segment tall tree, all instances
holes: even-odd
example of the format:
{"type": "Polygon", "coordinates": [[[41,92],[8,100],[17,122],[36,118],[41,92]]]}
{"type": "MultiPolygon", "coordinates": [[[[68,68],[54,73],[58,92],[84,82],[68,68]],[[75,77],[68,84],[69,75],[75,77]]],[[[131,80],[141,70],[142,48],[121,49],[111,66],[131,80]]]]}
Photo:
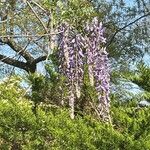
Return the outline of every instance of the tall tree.
{"type": "Polygon", "coordinates": [[[57,33],[57,28],[61,22],[68,22],[72,26],[76,28],[79,32],[83,32],[83,27],[84,23],[96,16],[102,21],[105,27],[105,36],[108,40],[107,41],[106,46],[109,52],[109,56],[113,65],[111,66],[120,71],[128,68],[129,62],[133,60],[142,58],[145,52],[149,52],[149,21],[148,19],[150,15],[149,4],[149,0],[136,0],[134,4],[133,1],[117,0],[106,1],[106,0],[101,1],[93,0],[92,1],[86,0],[78,0],[64,1],[48,0],[42,1],[34,0],[30,1],[26,0],[26,1],[19,0],[10,2],[6,0],[0,3],[1,12],[0,19],[1,17],[0,26],[1,31],[0,40],[0,60],[5,63],[25,70],[28,72],[35,72],[36,68],[36,64],[46,59],[49,53],[51,53],[54,48],[54,40],[57,33]],[[16,53],[13,57],[9,56],[7,48],[9,48],[16,53]]]}
{"type": "Polygon", "coordinates": [[[36,64],[46,59],[46,55],[42,55],[46,53],[47,53],[47,45],[46,41],[49,41],[51,35],[48,23],[48,20],[50,20],[50,16],[46,14],[50,12],[44,8],[37,3],[35,2],[31,2],[27,1],[23,3],[19,0],[17,1],[6,1],[3,3],[1,3],[1,20],[0,24],[1,32],[0,39],[1,47],[0,52],[1,52],[0,56],[0,60],[5,63],[21,69],[23,69],[28,72],[35,72],[36,68],[36,64]],[[9,49],[15,53],[14,57],[10,57],[9,51],[9,49]],[[17,59],[16,56],[20,56],[17,59]],[[46,18],[46,21],[43,19],[46,18]]]}

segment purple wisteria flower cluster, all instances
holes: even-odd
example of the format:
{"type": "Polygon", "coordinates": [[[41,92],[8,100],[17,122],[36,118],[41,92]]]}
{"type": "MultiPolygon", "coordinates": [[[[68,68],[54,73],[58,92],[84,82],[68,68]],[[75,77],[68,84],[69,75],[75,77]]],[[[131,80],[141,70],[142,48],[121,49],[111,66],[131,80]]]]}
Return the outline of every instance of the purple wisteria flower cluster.
{"type": "Polygon", "coordinates": [[[87,23],[86,27],[85,28],[85,35],[84,37],[74,31],[74,29],[70,27],[66,24],[63,24],[60,28],[61,34],[60,32],[59,54],[60,66],[59,68],[61,73],[66,76],[68,80],[69,92],[69,103],[71,110],[71,118],[74,118],[74,103],[76,98],[80,98],[80,94],[82,83],[83,85],[84,67],[86,65],[88,65],[89,81],[92,87],[93,85],[97,91],[99,103],[98,106],[99,114],[104,120],[109,119],[109,109],[110,105],[109,94],[109,86],[110,78],[109,73],[108,58],[108,54],[103,46],[103,45],[106,41],[103,34],[104,34],[104,30],[102,26],[102,23],[99,23],[98,19],[94,18],[91,23],[87,23]],[[83,50],[87,50],[86,51],[83,55],[83,50]]]}
{"type": "Polygon", "coordinates": [[[69,104],[71,109],[71,113],[70,115],[73,120],[74,116],[74,103],[76,98],[80,98],[81,92],[80,94],[82,83],[83,85],[83,78],[84,70],[83,72],[84,65],[83,60],[84,56],[82,51],[82,47],[81,44],[84,45],[81,43],[82,39],[81,35],[79,34],[76,35],[71,28],[66,25],[67,26],[61,26],[60,30],[63,32],[60,35],[61,43],[60,41],[59,48],[59,56],[60,64],[59,68],[61,73],[66,76],[68,80],[69,94],[69,104]]]}
{"type": "Polygon", "coordinates": [[[87,35],[85,38],[86,42],[86,46],[87,60],[89,76],[90,82],[92,86],[94,85],[98,93],[98,97],[99,103],[98,108],[100,116],[104,119],[104,120],[109,119],[109,109],[110,105],[109,94],[110,93],[109,88],[110,77],[109,72],[108,53],[107,53],[105,48],[103,47],[103,43],[106,43],[106,39],[104,37],[104,30],[102,26],[102,23],[99,23],[97,18],[94,18],[91,23],[88,23],[85,29],[87,34],[87,35]]]}

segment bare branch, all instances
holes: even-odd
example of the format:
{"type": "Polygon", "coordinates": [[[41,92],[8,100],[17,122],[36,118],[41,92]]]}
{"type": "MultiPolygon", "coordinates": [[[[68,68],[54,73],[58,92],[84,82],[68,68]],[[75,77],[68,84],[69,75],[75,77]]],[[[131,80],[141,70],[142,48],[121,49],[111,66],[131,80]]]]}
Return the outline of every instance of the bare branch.
{"type": "Polygon", "coordinates": [[[45,12],[47,12],[41,5],[36,2],[32,0],[31,3],[35,4],[37,6],[42,10],[45,12]]]}
{"type": "Polygon", "coordinates": [[[35,37],[41,37],[53,35],[59,34],[62,32],[54,32],[56,33],[43,34],[29,35],[24,34],[20,35],[6,35],[0,36],[0,38],[22,38],[35,37]]]}
{"type": "Polygon", "coordinates": [[[109,41],[106,45],[106,48],[110,46],[114,39],[117,34],[126,28],[130,26],[143,18],[144,18],[150,15],[150,12],[136,19],[132,22],[131,22],[123,27],[117,30],[116,31],[112,36],[109,41]]]}
{"type": "Polygon", "coordinates": [[[0,39],[0,42],[6,44],[10,47],[16,52],[18,53],[22,56],[28,61],[32,61],[35,59],[30,55],[31,54],[26,51],[23,51],[25,50],[14,41],[11,39],[6,39],[4,40],[0,39]]]}
{"type": "Polygon", "coordinates": [[[8,57],[0,54],[0,61],[1,61],[7,64],[14,66],[14,67],[18,67],[18,68],[26,70],[26,63],[24,62],[19,61],[15,59],[11,58],[8,57]]]}
{"type": "Polygon", "coordinates": [[[32,7],[30,3],[31,2],[26,1],[28,2],[26,2],[31,9],[34,14],[38,20],[39,20],[43,27],[46,33],[48,33],[48,31],[45,25],[38,15],[32,7]]]}
{"type": "Polygon", "coordinates": [[[35,62],[36,64],[42,61],[46,60],[47,56],[45,55],[46,56],[41,56],[34,60],[34,64],[35,62]]]}
{"type": "MultiPolygon", "coordinates": [[[[11,57],[11,58],[13,59],[14,58],[18,55],[19,55],[22,50],[18,51],[20,52],[17,52],[15,56],[11,57]]],[[[10,57],[5,57],[2,59],[0,59],[1,62],[2,60],[2,63],[5,59],[10,58],[10,57]]],[[[28,43],[26,47],[25,45],[24,51],[25,51],[27,46],[28,46],[28,43]]],[[[21,56],[21,55],[20,54],[20,56],[21,56]]]]}
{"type": "Polygon", "coordinates": [[[5,20],[0,21],[0,24],[6,23],[7,21],[7,19],[5,20]]]}

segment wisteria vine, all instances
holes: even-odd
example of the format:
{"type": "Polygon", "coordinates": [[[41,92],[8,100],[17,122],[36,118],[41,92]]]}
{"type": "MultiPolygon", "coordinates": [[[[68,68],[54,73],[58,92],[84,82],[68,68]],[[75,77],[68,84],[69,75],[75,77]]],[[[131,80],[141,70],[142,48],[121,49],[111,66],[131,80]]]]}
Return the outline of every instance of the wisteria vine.
{"type": "Polygon", "coordinates": [[[83,61],[84,56],[82,51],[81,44],[81,36],[79,35],[75,35],[73,31],[67,26],[69,25],[64,25],[59,29],[63,32],[60,35],[61,43],[60,41],[59,48],[59,59],[60,64],[59,68],[61,73],[66,76],[68,80],[69,94],[69,103],[71,110],[71,111],[70,115],[73,120],[74,117],[74,102],[76,97],[79,98],[80,98],[80,91],[83,81],[83,70],[84,66],[83,61]]]}
{"type": "Polygon", "coordinates": [[[87,23],[86,27],[85,28],[85,34],[86,35],[82,36],[76,32],[73,28],[69,27],[69,25],[65,24],[62,25],[59,29],[61,32],[59,36],[60,42],[58,47],[59,49],[59,59],[60,65],[59,69],[62,74],[66,76],[68,80],[69,92],[69,103],[71,110],[71,118],[74,118],[74,105],[76,98],[80,98],[80,95],[81,87],[83,84],[84,69],[84,65],[88,65],[88,69],[89,79],[91,86],[94,86],[97,91],[98,98],[99,102],[98,106],[99,114],[104,120],[109,119],[109,109],[110,105],[109,94],[109,78],[108,54],[102,44],[106,42],[106,40],[103,34],[104,34],[104,30],[102,26],[102,23],[99,23],[98,19],[94,18],[91,23],[87,23]],[[86,50],[85,54],[82,50],[86,50]]]}
{"type": "Polygon", "coordinates": [[[108,54],[102,44],[106,42],[106,40],[104,37],[104,30],[101,22],[99,23],[97,18],[94,18],[91,23],[88,23],[85,29],[87,33],[87,36],[85,37],[86,43],[87,49],[86,47],[87,59],[88,69],[90,82],[92,86],[95,85],[95,87],[98,93],[98,97],[99,103],[98,107],[99,113],[104,120],[106,119],[110,119],[109,116],[109,109],[110,105],[109,94],[109,80],[110,78],[109,73],[108,58],[108,54]]]}

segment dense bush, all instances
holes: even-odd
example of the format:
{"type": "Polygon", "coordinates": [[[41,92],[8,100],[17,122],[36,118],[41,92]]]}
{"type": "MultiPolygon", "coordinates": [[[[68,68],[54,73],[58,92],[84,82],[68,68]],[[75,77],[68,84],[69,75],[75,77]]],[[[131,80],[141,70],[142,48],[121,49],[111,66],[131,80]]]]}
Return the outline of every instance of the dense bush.
{"type": "Polygon", "coordinates": [[[32,111],[32,101],[29,99],[23,97],[24,91],[19,88],[17,83],[13,81],[9,86],[4,85],[6,84],[1,84],[0,111],[0,149],[29,150],[39,150],[43,149],[47,150],[51,149],[58,150],[98,150],[116,150],[120,149],[131,150],[146,150],[150,149],[150,116],[148,108],[142,109],[138,109],[125,104],[121,106],[114,105],[112,108],[113,123],[112,125],[100,122],[100,121],[89,115],[84,117],[78,116],[73,120],[70,119],[69,114],[67,109],[58,108],[51,105],[44,105],[44,103],[39,104],[37,111],[37,116],[32,111]]]}

